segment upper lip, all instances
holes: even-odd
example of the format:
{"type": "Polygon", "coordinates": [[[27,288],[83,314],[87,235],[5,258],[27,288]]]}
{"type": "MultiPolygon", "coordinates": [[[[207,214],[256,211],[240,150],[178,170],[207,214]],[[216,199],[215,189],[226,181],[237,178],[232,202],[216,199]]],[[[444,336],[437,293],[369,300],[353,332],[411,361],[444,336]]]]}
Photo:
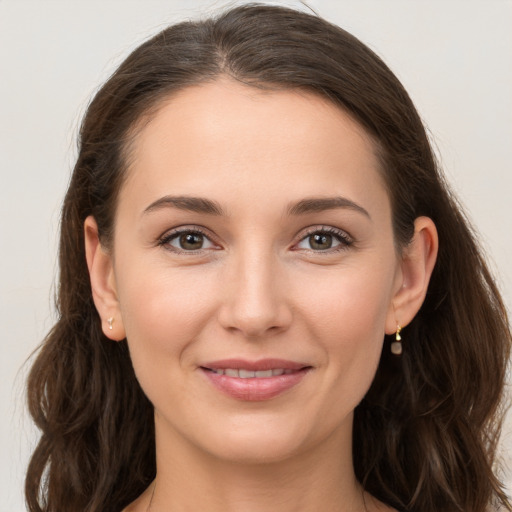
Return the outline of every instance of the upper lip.
{"type": "Polygon", "coordinates": [[[283,369],[298,370],[312,366],[310,365],[293,361],[281,359],[270,358],[268,359],[261,359],[256,361],[252,361],[241,359],[227,359],[208,362],[201,365],[201,367],[214,370],[229,369],[243,369],[251,371],[262,371],[274,369],[283,369]]]}

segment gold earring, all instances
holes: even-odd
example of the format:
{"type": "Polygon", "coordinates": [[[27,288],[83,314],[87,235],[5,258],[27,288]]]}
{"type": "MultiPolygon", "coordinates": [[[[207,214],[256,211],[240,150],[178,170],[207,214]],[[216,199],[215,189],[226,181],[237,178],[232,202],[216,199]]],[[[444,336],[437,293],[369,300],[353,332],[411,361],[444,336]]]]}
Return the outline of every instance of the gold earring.
{"type": "Polygon", "coordinates": [[[113,323],[114,319],[113,317],[109,317],[107,320],[109,330],[112,330],[113,328],[113,323]]]}
{"type": "Polygon", "coordinates": [[[402,329],[400,325],[398,323],[395,337],[395,341],[391,344],[391,352],[395,355],[401,355],[402,353],[402,348],[401,337],[400,333],[402,329]]]}

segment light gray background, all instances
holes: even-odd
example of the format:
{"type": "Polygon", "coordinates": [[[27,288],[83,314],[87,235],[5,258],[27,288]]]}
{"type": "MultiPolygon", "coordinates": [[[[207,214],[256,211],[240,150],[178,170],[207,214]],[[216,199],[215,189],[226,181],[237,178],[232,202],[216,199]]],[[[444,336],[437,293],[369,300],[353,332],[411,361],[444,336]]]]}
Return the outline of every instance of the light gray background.
{"type": "MultiPolygon", "coordinates": [[[[74,158],[77,124],[92,94],[134,46],[169,23],[220,7],[227,3],[196,0],[181,1],[79,0],[0,0],[0,315],[2,354],[0,358],[0,512],[24,511],[22,495],[23,471],[37,436],[24,410],[23,390],[27,367],[24,362],[52,325],[54,314],[52,310],[59,210],[74,158]]],[[[325,17],[354,33],[379,53],[401,79],[429,127],[448,176],[480,232],[508,304],[512,305],[512,176],[512,2],[505,0],[311,0],[309,4],[325,17]]],[[[512,455],[512,421],[506,427],[502,447],[505,460],[512,455]]],[[[296,1],[276,2],[297,6],[296,1]]],[[[510,471],[506,481],[512,487],[510,471]]]]}

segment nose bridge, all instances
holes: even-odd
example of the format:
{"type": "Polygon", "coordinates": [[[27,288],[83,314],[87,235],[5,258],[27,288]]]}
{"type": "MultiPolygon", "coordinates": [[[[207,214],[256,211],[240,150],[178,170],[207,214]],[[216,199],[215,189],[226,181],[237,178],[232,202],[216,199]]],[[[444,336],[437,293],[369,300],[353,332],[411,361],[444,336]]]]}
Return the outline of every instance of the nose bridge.
{"type": "Polygon", "coordinates": [[[281,264],[278,257],[268,244],[252,243],[239,248],[233,255],[228,276],[229,282],[226,287],[229,291],[222,307],[221,323],[230,330],[237,330],[249,337],[260,336],[285,329],[291,320],[291,313],[282,284],[283,278],[281,264]]]}

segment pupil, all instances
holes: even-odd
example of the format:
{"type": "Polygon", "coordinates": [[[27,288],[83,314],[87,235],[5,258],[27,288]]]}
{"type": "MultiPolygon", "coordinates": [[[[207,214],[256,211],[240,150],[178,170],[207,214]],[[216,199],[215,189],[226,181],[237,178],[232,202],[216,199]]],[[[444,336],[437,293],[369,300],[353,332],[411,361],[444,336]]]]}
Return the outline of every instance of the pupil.
{"type": "Polygon", "coordinates": [[[191,233],[187,233],[189,234],[184,234],[180,236],[180,244],[182,248],[191,250],[200,249],[202,246],[203,241],[201,236],[203,235],[191,233]]]}
{"type": "Polygon", "coordinates": [[[332,246],[332,235],[326,234],[315,234],[310,237],[310,244],[313,249],[325,250],[328,249],[332,246]]]}

